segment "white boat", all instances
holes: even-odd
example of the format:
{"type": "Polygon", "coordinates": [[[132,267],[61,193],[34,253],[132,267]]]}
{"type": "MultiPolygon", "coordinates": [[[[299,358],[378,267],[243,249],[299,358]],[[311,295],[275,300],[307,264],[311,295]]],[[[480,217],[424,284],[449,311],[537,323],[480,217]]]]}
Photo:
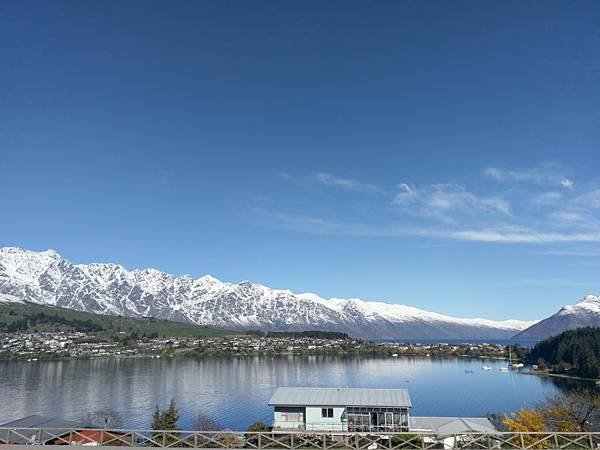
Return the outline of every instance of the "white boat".
{"type": "Polygon", "coordinates": [[[491,371],[492,369],[492,368],[488,366],[484,366],[483,365],[482,370],[487,371],[491,371]]]}
{"type": "Polygon", "coordinates": [[[502,372],[508,372],[509,370],[509,368],[507,367],[501,367],[500,370],[502,372]]]}

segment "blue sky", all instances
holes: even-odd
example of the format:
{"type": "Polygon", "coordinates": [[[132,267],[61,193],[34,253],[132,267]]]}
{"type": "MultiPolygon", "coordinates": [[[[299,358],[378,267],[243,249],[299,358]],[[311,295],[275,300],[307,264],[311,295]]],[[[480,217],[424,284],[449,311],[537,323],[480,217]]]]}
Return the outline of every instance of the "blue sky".
{"type": "Polygon", "coordinates": [[[211,274],[227,281],[253,280],[274,287],[338,297],[355,297],[407,304],[458,316],[539,319],[589,293],[600,293],[600,111],[598,4],[590,1],[570,2],[330,2],[227,1],[203,2],[65,2],[3,1],[0,5],[0,146],[2,219],[0,223],[0,243],[38,250],[51,248],[75,262],[118,262],[129,268],[154,267],[177,274],[211,274]]]}

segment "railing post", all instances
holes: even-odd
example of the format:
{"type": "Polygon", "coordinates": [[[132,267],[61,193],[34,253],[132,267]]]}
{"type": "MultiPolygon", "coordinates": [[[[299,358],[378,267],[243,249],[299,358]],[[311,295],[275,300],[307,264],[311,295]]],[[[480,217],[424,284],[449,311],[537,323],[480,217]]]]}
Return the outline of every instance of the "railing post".
{"type": "Polygon", "coordinates": [[[293,450],[295,448],[294,433],[291,433],[290,436],[290,445],[293,450]]]}
{"type": "Polygon", "coordinates": [[[194,448],[198,448],[198,433],[194,433],[194,448]]]}
{"type": "Polygon", "coordinates": [[[519,433],[520,439],[520,448],[524,449],[525,447],[523,433],[521,432],[519,433]]]}
{"type": "Polygon", "coordinates": [[[262,432],[258,432],[258,434],[257,445],[258,449],[262,449],[262,441],[261,436],[262,438],[262,432]]]}
{"type": "Polygon", "coordinates": [[[99,439],[100,441],[99,446],[103,446],[104,444],[104,430],[103,428],[100,432],[100,439],[99,439]]]}

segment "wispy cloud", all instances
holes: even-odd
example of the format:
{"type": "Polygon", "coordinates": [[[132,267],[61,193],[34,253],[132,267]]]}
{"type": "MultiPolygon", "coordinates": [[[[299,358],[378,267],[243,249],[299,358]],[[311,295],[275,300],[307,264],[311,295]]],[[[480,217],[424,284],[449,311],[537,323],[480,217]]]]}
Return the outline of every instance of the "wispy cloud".
{"type": "Polygon", "coordinates": [[[565,196],[560,192],[552,191],[548,191],[550,192],[545,192],[537,194],[534,194],[531,198],[532,203],[538,206],[546,206],[555,205],[562,201],[565,196]]]}
{"type": "Polygon", "coordinates": [[[483,171],[483,175],[494,180],[502,182],[527,182],[539,185],[549,185],[560,186],[566,189],[573,189],[575,183],[563,174],[555,164],[547,163],[543,163],[527,169],[522,169],[518,170],[501,168],[493,166],[488,167],[483,171]]]}
{"type": "Polygon", "coordinates": [[[596,281],[584,281],[574,280],[555,278],[544,278],[540,279],[530,279],[518,280],[510,284],[517,286],[526,286],[547,288],[550,287],[597,287],[600,283],[596,281]]]}
{"type": "Polygon", "coordinates": [[[586,250],[570,249],[565,250],[549,250],[540,253],[546,255],[562,256],[585,257],[596,257],[600,256],[600,249],[596,250],[586,250]]]}
{"type": "Polygon", "coordinates": [[[462,230],[449,233],[448,236],[463,240],[485,242],[508,243],[524,243],[541,244],[571,242],[600,242],[600,232],[581,233],[579,232],[571,233],[545,232],[531,229],[529,230],[511,231],[500,228],[499,229],[462,230]]]}
{"type": "Polygon", "coordinates": [[[309,233],[322,233],[361,236],[402,237],[413,236],[460,241],[541,245],[548,244],[600,242],[600,189],[581,184],[575,189],[573,182],[554,165],[542,164],[529,169],[511,170],[489,167],[483,171],[486,177],[505,182],[523,182],[525,186],[501,188],[494,182],[475,190],[453,183],[440,183],[420,185],[404,182],[389,190],[373,184],[324,172],[294,177],[286,173],[279,174],[282,178],[308,187],[321,186],[357,193],[376,193],[380,194],[368,198],[370,214],[359,216],[357,205],[366,201],[364,197],[343,196],[339,202],[355,202],[354,204],[338,203],[331,210],[331,217],[323,217],[322,213],[314,214],[293,214],[262,210],[256,214],[268,226],[309,233]],[[550,184],[555,189],[547,189],[550,184]]]}
{"type": "Polygon", "coordinates": [[[340,221],[304,215],[297,215],[271,211],[263,208],[254,210],[255,217],[265,226],[275,228],[314,234],[335,234],[353,236],[390,237],[405,237],[419,235],[426,235],[425,230],[421,231],[416,228],[407,228],[399,226],[384,226],[340,221]]]}
{"type": "Polygon", "coordinates": [[[381,190],[378,186],[348,178],[343,178],[330,173],[323,172],[319,172],[310,177],[321,184],[351,191],[370,193],[381,192],[381,190]]]}
{"type": "Polygon", "coordinates": [[[286,181],[306,185],[320,185],[333,188],[360,193],[382,193],[385,191],[377,185],[363,182],[351,178],[338,176],[338,175],[327,172],[317,172],[308,174],[298,175],[283,171],[281,171],[276,173],[278,177],[286,181]]]}
{"type": "Polygon", "coordinates": [[[302,215],[296,215],[274,212],[263,209],[256,209],[255,214],[264,225],[276,228],[315,234],[336,234],[354,236],[377,237],[409,237],[413,236],[435,238],[443,238],[464,241],[503,243],[521,243],[540,244],[574,242],[600,242],[600,232],[594,233],[545,233],[527,229],[513,229],[507,228],[491,229],[451,229],[436,227],[426,227],[399,225],[383,225],[347,222],[302,215]]]}
{"type": "Polygon", "coordinates": [[[403,213],[435,218],[450,223],[455,223],[459,215],[499,214],[510,217],[510,204],[505,200],[499,197],[490,197],[480,196],[468,191],[462,186],[454,184],[436,184],[420,188],[402,182],[398,187],[399,191],[391,202],[403,213]]]}

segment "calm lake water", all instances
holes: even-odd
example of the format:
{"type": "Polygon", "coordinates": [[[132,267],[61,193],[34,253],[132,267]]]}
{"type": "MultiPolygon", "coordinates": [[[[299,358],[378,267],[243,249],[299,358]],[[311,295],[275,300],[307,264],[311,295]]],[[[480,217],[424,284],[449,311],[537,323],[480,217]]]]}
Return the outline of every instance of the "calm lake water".
{"type": "Polygon", "coordinates": [[[50,415],[79,421],[89,411],[106,408],[120,411],[127,427],[148,428],[155,405],[166,406],[171,398],[175,398],[181,413],[180,426],[190,430],[199,414],[206,415],[229,429],[242,430],[255,421],[271,422],[272,411],[267,402],[277,386],[354,387],[409,388],[415,415],[439,415],[483,416],[491,412],[504,413],[532,404],[574,383],[500,371],[505,362],[455,359],[323,357],[286,356],[201,359],[108,359],[37,362],[0,361],[0,423],[34,414],[50,415]],[[492,367],[493,371],[481,371],[484,364],[492,367]]]}

